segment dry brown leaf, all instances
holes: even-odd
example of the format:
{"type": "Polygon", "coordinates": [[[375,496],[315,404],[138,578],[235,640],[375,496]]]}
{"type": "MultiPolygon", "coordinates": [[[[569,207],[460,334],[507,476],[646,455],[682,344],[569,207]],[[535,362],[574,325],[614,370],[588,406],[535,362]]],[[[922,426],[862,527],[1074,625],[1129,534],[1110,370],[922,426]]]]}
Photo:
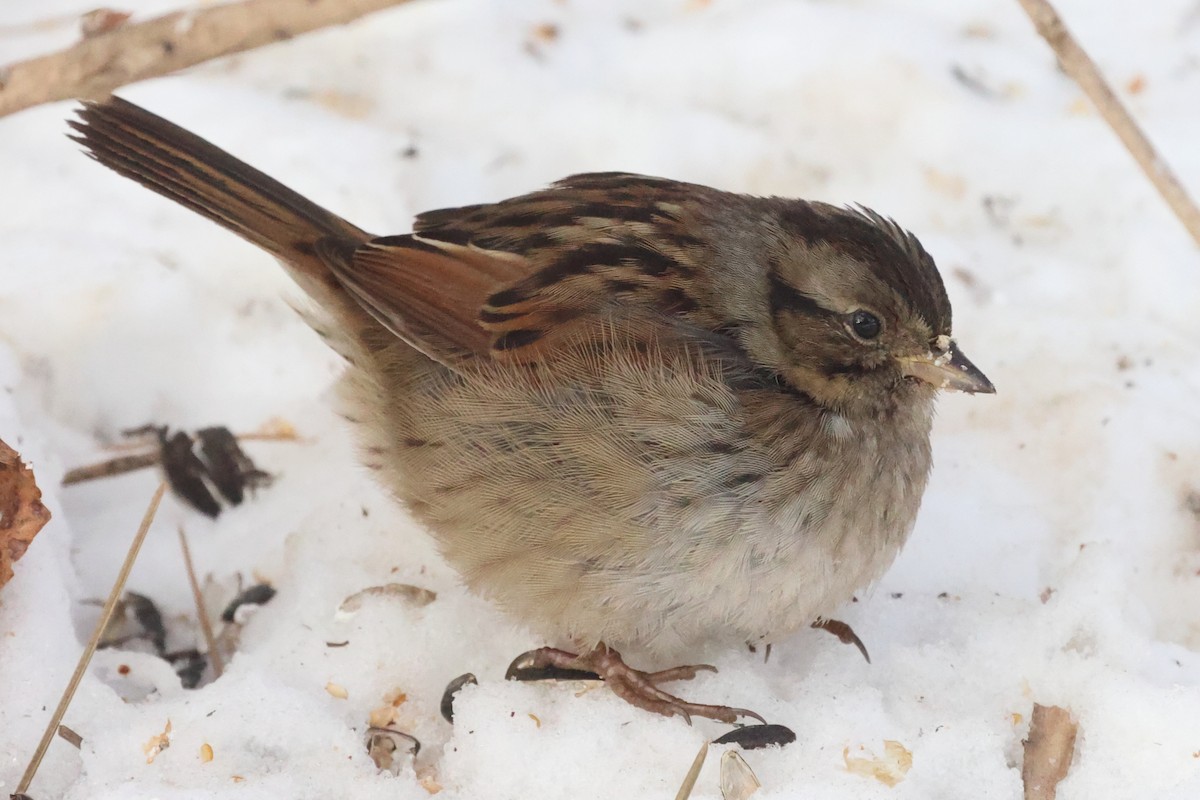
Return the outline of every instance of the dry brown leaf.
{"type": "Polygon", "coordinates": [[[18,453],[0,440],[0,589],[14,576],[12,563],[21,558],[36,535],[50,518],[50,512],[41,502],[41,493],[37,486],[32,470],[23,464],[18,453]]]}
{"type": "Polygon", "coordinates": [[[1078,727],[1067,710],[1056,706],[1045,706],[1034,703],[1029,736],[1024,742],[1024,760],[1022,771],[1025,800],[1055,800],[1058,784],[1067,774],[1071,765],[1078,727]]]}
{"type": "MultiPolygon", "coordinates": [[[[851,773],[874,778],[892,788],[903,779],[912,765],[912,753],[899,742],[894,740],[884,740],[884,754],[878,757],[870,753],[865,757],[850,757],[848,747],[844,748],[843,755],[846,768],[851,773]]],[[[860,745],[859,751],[867,752],[860,745]]]]}

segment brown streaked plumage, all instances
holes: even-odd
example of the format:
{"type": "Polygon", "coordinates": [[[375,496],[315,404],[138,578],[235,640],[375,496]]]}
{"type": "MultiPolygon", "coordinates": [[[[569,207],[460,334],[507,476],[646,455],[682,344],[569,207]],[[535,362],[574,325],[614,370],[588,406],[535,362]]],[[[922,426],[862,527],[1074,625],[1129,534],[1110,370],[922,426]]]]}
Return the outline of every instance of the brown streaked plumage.
{"type": "Polygon", "coordinates": [[[912,528],[930,467],[929,433],[937,388],[990,392],[993,387],[951,343],[951,309],[936,267],[914,236],[874,212],[795,200],[750,197],[665,179],[619,173],[577,174],[543,190],[502,202],[422,213],[410,234],[375,238],[192,134],[126,101],[83,105],[76,137],[97,161],[233,231],[279,258],[322,311],[313,324],[351,364],[343,385],[347,415],[357,421],[366,462],[436,538],[445,556],[471,585],[557,644],[594,648],[583,654],[540,650],[540,663],[596,669],[621,696],[651,710],[732,719],[740,709],[684,703],[655,685],[691,672],[640,673],[625,666],[610,646],[678,653],[706,639],[770,641],[827,615],[887,569],[912,528]]]}

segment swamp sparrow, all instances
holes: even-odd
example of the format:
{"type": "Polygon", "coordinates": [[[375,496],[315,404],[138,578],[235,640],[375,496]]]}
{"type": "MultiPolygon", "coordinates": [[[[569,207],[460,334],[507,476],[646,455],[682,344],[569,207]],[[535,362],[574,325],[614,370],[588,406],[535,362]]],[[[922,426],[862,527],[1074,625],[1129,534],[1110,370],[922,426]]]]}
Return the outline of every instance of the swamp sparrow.
{"type": "Polygon", "coordinates": [[[235,232],[278,258],[320,309],[310,323],[350,364],[342,385],[345,415],[357,424],[364,462],[428,530],[468,584],[564,649],[534,650],[529,663],[597,672],[623,697],[645,709],[731,721],[745,710],[689,703],[662,691],[658,683],[694,676],[694,666],[648,674],[626,666],[615,648],[632,645],[667,655],[705,640],[770,641],[823,618],[888,568],[912,529],[931,464],[929,435],[936,391],[993,392],[993,387],[951,341],[951,307],[935,264],[913,235],[874,211],[790,199],[752,197],[655,177],[618,173],[573,175],[544,190],[499,202],[421,213],[411,234],[374,237],[182,128],[123,100],[83,105],[76,137],[97,161],[235,232]]]}

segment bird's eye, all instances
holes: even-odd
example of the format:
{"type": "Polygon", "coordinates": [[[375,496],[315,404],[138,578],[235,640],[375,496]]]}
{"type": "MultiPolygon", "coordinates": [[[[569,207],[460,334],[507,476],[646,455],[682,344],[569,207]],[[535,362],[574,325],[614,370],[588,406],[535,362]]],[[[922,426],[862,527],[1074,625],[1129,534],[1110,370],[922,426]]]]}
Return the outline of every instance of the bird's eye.
{"type": "Polygon", "coordinates": [[[851,316],[851,326],[855,334],[863,339],[874,339],[880,334],[882,326],[880,320],[872,313],[862,310],[857,310],[851,316]]]}

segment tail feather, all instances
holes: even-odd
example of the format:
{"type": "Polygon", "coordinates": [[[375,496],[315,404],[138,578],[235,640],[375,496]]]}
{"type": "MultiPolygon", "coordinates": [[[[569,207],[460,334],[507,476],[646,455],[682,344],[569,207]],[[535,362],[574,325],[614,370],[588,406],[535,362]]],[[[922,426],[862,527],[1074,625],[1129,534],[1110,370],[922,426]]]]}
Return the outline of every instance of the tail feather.
{"type": "Polygon", "coordinates": [[[92,158],[119,173],[205,217],[278,257],[302,277],[307,291],[313,292],[312,279],[317,279],[328,291],[338,284],[318,254],[318,248],[350,251],[372,236],[198,136],[119,97],[99,103],[87,102],[78,110],[79,119],[69,123],[77,134],[70,137],[84,145],[92,158]]]}

